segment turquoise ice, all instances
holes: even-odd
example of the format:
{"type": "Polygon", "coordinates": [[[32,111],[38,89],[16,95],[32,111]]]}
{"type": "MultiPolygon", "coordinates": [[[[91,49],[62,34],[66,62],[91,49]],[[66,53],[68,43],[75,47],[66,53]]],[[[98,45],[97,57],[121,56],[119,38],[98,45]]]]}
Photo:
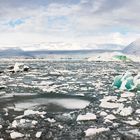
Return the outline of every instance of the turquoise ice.
{"type": "Polygon", "coordinates": [[[132,91],[133,90],[140,91],[140,73],[135,76],[132,76],[132,72],[128,71],[123,75],[119,75],[114,78],[113,87],[115,87],[121,90],[125,90],[132,91]]]}

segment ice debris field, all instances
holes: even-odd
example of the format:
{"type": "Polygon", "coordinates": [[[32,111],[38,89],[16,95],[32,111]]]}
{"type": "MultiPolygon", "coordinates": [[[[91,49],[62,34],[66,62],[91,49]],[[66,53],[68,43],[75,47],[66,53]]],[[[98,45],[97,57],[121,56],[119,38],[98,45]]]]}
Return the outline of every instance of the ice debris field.
{"type": "Polygon", "coordinates": [[[0,65],[0,139],[2,140],[15,139],[20,140],[24,139],[29,140],[39,140],[37,139],[56,140],[131,140],[140,139],[140,110],[139,75],[140,66],[138,62],[100,62],[78,61],[26,61],[21,62],[7,61],[2,61],[0,65]]]}

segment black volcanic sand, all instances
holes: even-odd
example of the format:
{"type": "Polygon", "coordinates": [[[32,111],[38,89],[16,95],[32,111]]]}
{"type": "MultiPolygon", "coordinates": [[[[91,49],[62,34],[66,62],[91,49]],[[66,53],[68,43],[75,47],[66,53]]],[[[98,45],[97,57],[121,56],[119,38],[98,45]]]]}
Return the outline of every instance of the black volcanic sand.
{"type": "Polygon", "coordinates": [[[139,128],[140,124],[140,114],[136,113],[136,109],[140,109],[140,93],[136,91],[131,93],[135,96],[126,98],[121,102],[126,107],[132,106],[134,112],[127,116],[122,116],[119,114],[114,114],[117,109],[100,107],[101,99],[107,96],[116,96],[117,100],[122,99],[120,95],[128,91],[120,91],[112,88],[112,83],[115,76],[123,73],[127,70],[133,70],[135,75],[139,71],[140,67],[139,63],[129,62],[126,63],[122,62],[105,62],[69,61],[48,61],[46,62],[22,62],[30,67],[29,72],[24,72],[12,73],[8,72],[7,68],[15,64],[11,62],[1,62],[0,68],[3,73],[0,73],[1,82],[0,89],[0,138],[6,140],[11,139],[10,133],[14,132],[18,132],[24,135],[20,138],[16,138],[19,140],[34,140],[38,139],[47,140],[131,140],[140,139],[140,132],[139,128]],[[108,128],[108,131],[86,136],[85,131],[90,128],[108,128]],[[96,119],[92,120],[78,121],[77,119],[78,115],[83,115],[87,113],[91,113],[96,115],[96,119]],[[109,114],[116,116],[115,120],[105,121],[105,116],[99,115],[103,111],[109,114]],[[28,110],[32,110],[37,113],[26,115],[23,114],[28,110]],[[124,122],[136,120],[138,123],[133,125],[124,122]],[[41,131],[41,136],[37,139],[36,133],[41,131]],[[16,126],[13,125],[16,120],[16,126]]]}

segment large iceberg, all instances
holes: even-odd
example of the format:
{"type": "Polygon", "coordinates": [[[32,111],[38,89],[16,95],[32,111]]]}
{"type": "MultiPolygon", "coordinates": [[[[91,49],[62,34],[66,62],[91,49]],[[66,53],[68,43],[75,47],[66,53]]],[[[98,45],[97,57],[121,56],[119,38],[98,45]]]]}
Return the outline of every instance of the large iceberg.
{"type": "Polygon", "coordinates": [[[135,76],[132,75],[134,74],[130,71],[126,71],[126,73],[122,75],[119,75],[114,78],[113,87],[117,88],[121,90],[126,90],[133,91],[131,90],[140,91],[140,73],[139,73],[135,76]]]}

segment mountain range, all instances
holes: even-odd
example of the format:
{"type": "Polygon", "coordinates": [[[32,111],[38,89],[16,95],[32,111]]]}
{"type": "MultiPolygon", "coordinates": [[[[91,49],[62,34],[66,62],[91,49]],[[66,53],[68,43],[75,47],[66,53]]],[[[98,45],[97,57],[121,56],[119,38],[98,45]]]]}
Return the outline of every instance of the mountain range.
{"type": "Polygon", "coordinates": [[[49,55],[79,55],[90,54],[106,52],[115,52],[113,51],[121,52],[125,54],[136,55],[140,55],[140,39],[137,39],[137,40],[133,42],[127,46],[126,47],[113,44],[105,44],[99,45],[99,48],[101,49],[94,48],[96,49],[90,49],[90,47],[89,46],[87,50],[69,50],[41,50],[27,51],[23,50],[18,47],[12,48],[3,49],[2,47],[0,50],[0,58],[8,58],[15,57],[32,58],[36,58],[41,57],[41,58],[45,57],[49,55]],[[111,48],[115,48],[115,50],[113,49],[111,48]]]}

